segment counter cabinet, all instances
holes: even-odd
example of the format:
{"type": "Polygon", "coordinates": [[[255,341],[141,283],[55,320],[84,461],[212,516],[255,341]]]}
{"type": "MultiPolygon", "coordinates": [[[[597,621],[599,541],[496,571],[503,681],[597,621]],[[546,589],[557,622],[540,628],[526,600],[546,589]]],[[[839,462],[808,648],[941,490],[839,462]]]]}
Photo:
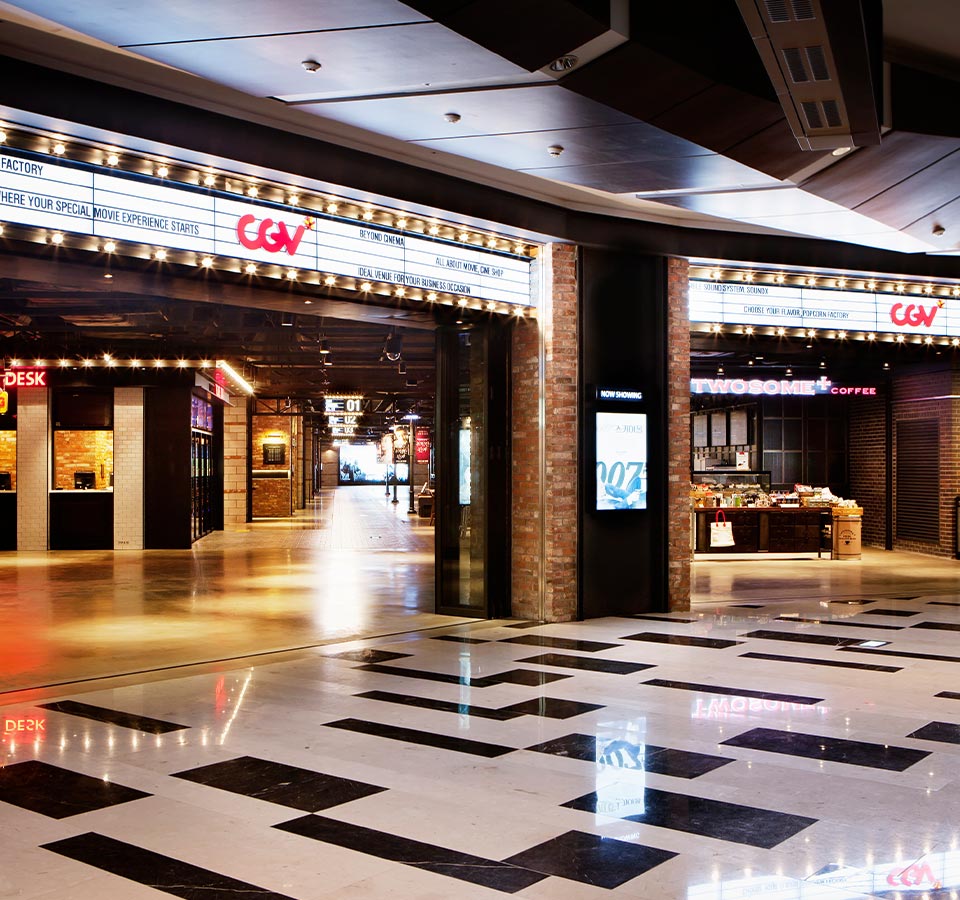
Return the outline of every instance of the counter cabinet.
{"type": "Polygon", "coordinates": [[[693,509],[695,523],[694,532],[694,550],[699,553],[804,552],[819,552],[823,547],[824,526],[830,522],[830,509],[809,508],[749,507],[706,507],[693,509]],[[733,526],[734,547],[710,547],[710,523],[716,520],[719,510],[733,526]]]}

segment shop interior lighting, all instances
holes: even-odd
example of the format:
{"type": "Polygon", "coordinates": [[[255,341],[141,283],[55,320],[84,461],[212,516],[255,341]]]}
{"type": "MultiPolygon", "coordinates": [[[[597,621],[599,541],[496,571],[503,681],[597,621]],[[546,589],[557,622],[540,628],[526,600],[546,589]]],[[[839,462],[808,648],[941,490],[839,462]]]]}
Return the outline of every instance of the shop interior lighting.
{"type": "Polygon", "coordinates": [[[399,298],[403,298],[406,293],[406,289],[402,286],[397,286],[394,291],[395,295],[399,298]]]}
{"type": "Polygon", "coordinates": [[[785,275],[782,273],[778,273],[775,277],[775,282],[778,284],[783,284],[785,281],[785,275]]]}
{"type": "Polygon", "coordinates": [[[216,364],[217,368],[222,371],[233,383],[239,387],[246,393],[252,395],[254,391],[253,387],[238,373],[231,367],[227,361],[219,359],[216,364]]]}
{"type": "Polygon", "coordinates": [[[711,332],[717,334],[721,332],[722,328],[720,324],[715,323],[711,325],[711,332]]]}
{"type": "Polygon", "coordinates": [[[928,345],[932,344],[933,342],[933,337],[929,335],[924,338],[924,343],[928,345]]]}
{"type": "Polygon", "coordinates": [[[461,231],[458,235],[458,239],[463,242],[469,241],[469,235],[466,231],[461,231]]]}
{"type": "Polygon", "coordinates": [[[203,178],[203,184],[208,187],[213,187],[216,183],[216,176],[211,173],[207,173],[203,178]]]}
{"type": "Polygon", "coordinates": [[[867,290],[872,291],[877,291],[877,284],[875,280],[871,280],[866,283],[867,290]]]}
{"type": "Polygon", "coordinates": [[[847,331],[838,331],[836,335],[838,339],[846,339],[847,335],[847,331]]]}

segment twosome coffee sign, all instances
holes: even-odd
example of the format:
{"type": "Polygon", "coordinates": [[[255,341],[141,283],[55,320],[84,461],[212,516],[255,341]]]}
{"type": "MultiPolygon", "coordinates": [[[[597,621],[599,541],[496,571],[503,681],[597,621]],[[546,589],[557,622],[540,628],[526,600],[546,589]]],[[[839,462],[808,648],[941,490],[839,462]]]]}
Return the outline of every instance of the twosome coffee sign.
{"type": "Polygon", "coordinates": [[[485,249],[292,208],[225,197],[204,188],[163,184],[155,179],[6,151],[0,152],[0,219],[7,222],[203,254],[225,256],[365,280],[403,285],[426,292],[437,292],[520,306],[535,306],[529,258],[505,252],[485,249]]]}

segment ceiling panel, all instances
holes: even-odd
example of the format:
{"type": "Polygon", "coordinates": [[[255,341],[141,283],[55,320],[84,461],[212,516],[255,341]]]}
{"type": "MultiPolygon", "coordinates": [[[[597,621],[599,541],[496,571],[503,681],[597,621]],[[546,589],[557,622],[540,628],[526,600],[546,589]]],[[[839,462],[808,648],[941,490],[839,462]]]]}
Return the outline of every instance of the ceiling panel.
{"type": "Polygon", "coordinates": [[[727,190],[776,184],[776,180],[718,155],[708,155],[643,162],[533,168],[521,170],[531,174],[615,193],[653,191],[700,190],[727,190]]]}
{"type": "Polygon", "coordinates": [[[202,40],[243,35],[257,35],[363,27],[411,22],[429,21],[426,17],[397,0],[276,0],[268,3],[256,0],[165,0],[161,3],[138,0],[95,0],[91,3],[72,0],[20,0],[16,6],[112,44],[120,46],[136,44],[202,40]]]}
{"type": "Polygon", "coordinates": [[[178,43],[150,46],[137,50],[145,56],[258,96],[280,96],[302,94],[315,97],[348,96],[450,86],[461,87],[483,79],[511,78],[517,81],[541,79],[433,22],[412,25],[210,41],[202,43],[178,43]],[[303,59],[317,59],[323,67],[315,73],[306,72],[301,65],[303,59]]]}
{"type": "Polygon", "coordinates": [[[956,198],[960,189],[960,151],[956,151],[943,159],[925,168],[866,202],[856,207],[857,211],[897,228],[904,228],[928,215],[956,198]]]}
{"type": "Polygon", "coordinates": [[[560,168],[634,162],[711,155],[709,151],[643,123],[586,128],[542,131],[503,135],[456,138],[419,142],[424,146],[516,170],[560,168]],[[560,146],[565,148],[559,157],[552,157],[548,151],[550,146],[560,146]]]}
{"type": "Polygon", "coordinates": [[[631,117],[552,84],[539,86],[463,92],[337,102],[300,106],[303,110],[406,141],[421,141],[573,128],[587,128],[599,125],[625,124],[635,122],[631,117]],[[459,114],[462,118],[456,123],[445,122],[444,115],[451,112],[459,114]]]}

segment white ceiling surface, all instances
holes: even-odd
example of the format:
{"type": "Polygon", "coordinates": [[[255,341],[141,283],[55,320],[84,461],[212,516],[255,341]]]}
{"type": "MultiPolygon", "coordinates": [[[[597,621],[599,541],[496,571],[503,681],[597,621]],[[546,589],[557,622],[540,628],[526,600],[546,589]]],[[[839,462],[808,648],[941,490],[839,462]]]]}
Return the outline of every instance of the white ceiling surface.
{"type": "MultiPolygon", "coordinates": [[[[805,234],[912,253],[935,249],[929,244],[652,127],[551,84],[419,14],[396,0],[171,0],[110,0],[83,4],[70,0],[24,0],[14,5],[0,2],[0,15],[64,36],[99,41],[256,97],[295,101],[297,111],[324,119],[326,132],[339,125],[361,129],[393,155],[463,176],[465,160],[497,167],[505,176],[530,176],[521,192],[571,205],[641,218],[715,227],[724,219],[732,230],[805,234]],[[665,182],[655,188],[669,191],[672,160],[678,171],[693,160],[706,193],[659,203],[577,186],[603,167],[615,180],[619,169],[648,159],[659,161],[665,182]],[[316,58],[323,67],[311,75],[299,63],[316,58]],[[545,148],[562,144],[562,156],[551,157],[545,148]],[[597,151],[597,129],[604,130],[603,152],[597,151]],[[444,119],[450,111],[462,117],[454,124],[444,119]]],[[[937,50],[957,47],[917,12],[917,0],[885,0],[895,19],[887,34],[911,46],[935,40],[937,50]]],[[[924,4],[954,8],[959,0],[924,0],[924,4]]]]}

